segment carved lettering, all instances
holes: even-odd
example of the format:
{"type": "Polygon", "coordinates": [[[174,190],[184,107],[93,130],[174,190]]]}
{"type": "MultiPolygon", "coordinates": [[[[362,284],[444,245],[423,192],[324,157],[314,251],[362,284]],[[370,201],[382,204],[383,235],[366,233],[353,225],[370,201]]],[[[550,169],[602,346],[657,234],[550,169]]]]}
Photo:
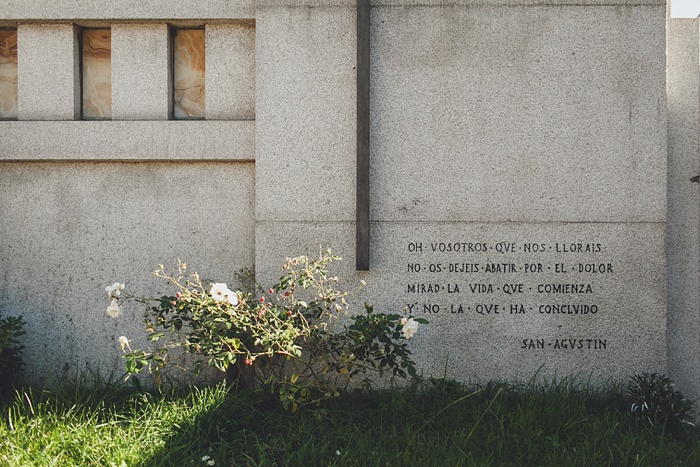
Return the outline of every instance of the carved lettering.
{"type": "MultiPolygon", "coordinates": [[[[550,325],[554,319],[559,323],[573,323],[581,319],[587,321],[599,319],[605,315],[606,308],[597,295],[604,289],[608,279],[620,273],[613,258],[605,258],[600,255],[609,251],[602,243],[587,241],[560,241],[554,242],[501,240],[497,241],[447,241],[427,239],[418,239],[408,243],[406,248],[410,254],[420,253],[424,262],[409,261],[403,268],[407,278],[404,292],[410,296],[423,295],[430,297],[431,303],[409,303],[404,310],[409,313],[437,314],[444,311],[443,319],[489,322],[494,326],[508,322],[508,326],[524,326],[528,321],[542,322],[543,328],[561,333],[575,328],[550,325]],[[597,278],[605,274],[605,282],[597,278]]],[[[523,350],[556,351],[592,351],[609,349],[608,339],[596,337],[562,336],[521,337],[518,341],[518,347],[523,350]]],[[[496,339],[499,335],[496,326],[493,331],[496,339]]]]}

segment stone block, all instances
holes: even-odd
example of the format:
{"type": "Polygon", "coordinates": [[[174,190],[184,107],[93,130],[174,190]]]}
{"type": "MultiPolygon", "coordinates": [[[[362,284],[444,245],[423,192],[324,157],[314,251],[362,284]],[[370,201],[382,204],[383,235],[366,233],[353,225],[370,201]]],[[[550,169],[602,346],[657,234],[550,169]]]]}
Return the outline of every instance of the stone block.
{"type": "Polygon", "coordinates": [[[73,21],[77,19],[86,20],[158,20],[201,21],[205,19],[221,20],[236,19],[254,19],[255,5],[252,0],[198,0],[194,2],[189,0],[154,0],[134,2],[133,0],[92,0],[88,2],[69,0],[40,0],[24,1],[10,0],[0,3],[0,24],[5,20],[20,20],[24,21],[49,20],[73,21]]]}
{"type": "Polygon", "coordinates": [[[355,52],[351,45],[334,38],[354,39],[354,22],[340,20],[347,11],[339,2],[284,2],[272,0],[257,3],[256,238],[256,269],[259,281],[275,280],[283,256],[315,253],[327,245],[347,259],[342,269],[351,285],[363,278],[368,284],[354,301],[357,310],[365,299],[380,311],[413,313],[432,322],[410,342],[423,375],[471,380],[518,379],[571,375],[597,382],[626,378],[634,371],[667,372],[665,243],[666,229],[666,181],[665,14],[662,3],[584,1],[574,7],[553,2],[503,1],[428,3],[419,7],[375,2],[371,17],[371,222],[369,272],[354,272],[354,149],[353,138],[354,74],[338,54],[326,56],[326,46],[355,52]]]}
{"type": "Polygon", "coordinates": [[[0,161],[77,161],[100,160],[104,161],[127,160],[134,161],[171,160],[194,161],[234,160],[251,161],[255,159],[255,126],[253,121],[83,121],[61,122],[0,122],[0,161]]]}
{"type": "Polygon", "coordinates": [[[600,6],[535,6],[514,8],[425,7],[404,9],[380,6],[372,9],[371,104],[371,216],[372,220],[429,222],[454,220],[532,222],[563,221],[661,222],[665,220],[666,155],[664,7],[625,6],[616,9],[600,6]]]}
{"type": "Polygon", "coordinates": [[[103,288],[117,281],[125,283],[129,290],[141,296],[157,296],[175,292],[150,274],[161,264],[174,273],[179,259],[188,262],[189,270],[200,272],[204,280],[214,280],[234,284],[234,274],[241,268],[254,266],[254,166],[251,162],[185,164],[168,162],[141,163],[81,162],[63,164],[33,163],[0,163],[0,211],[3,215],[0,231],[0,270],[5,271],[0,278],[0,311],[3,315],[22,314],[27,321],[24,356],[29,376],[42,379],[49,375],[72,377],[87,368],[120,375],[124,364],[117,340],[122,334],[130,339],[134,348],[146,348],[148,344],[142,320],[144,305],[131,302],[124,304],[122,316],[113,320],[105,314],[109,301],[103,288]]]}
{"type": "Polygon", "coordinates": [[[261,7],[256,14],[256,186],[259,191],[256,200],[256,217],[260,220],[298,220],[355,221],[355,7],[301,8],[293,7],[261,7]]]}
{"type": "Polygon", "coordinates": [[[210,24],[206,26],[206,85],[207,93],[206,116],[207,120],[255,120],[255,26],[244,23],[230,25],[210,24]]]}
{"type": "Polygon", "coordinates": [[[172,117],[172,95],[170,41],[168,25],[164,24],[113,24],[112,29],[112,119],[117,120],[167,120],[172,117]]]}
{"type": "Polygon", "coordinates": [[[367,272],[354,272],[353,247],[354,225],[342,223],[273,223],[258,223],[256,231],[256,270],[263,285],[280,276],[279,266],[285,256],[318,255],[320,245],[344,257],[342,265],[331,273],[341,277],[341,286],[353,292],[352,309],[360,313],[365,300],[374,305],[376,311],[409,314],[430,320],[430,324],[421,328],[409,344],[423,376],[455,378],[462,381],[528,380],[535,375],[543,378],[570,375],[599,384],[612,379],[625,380],[633,371],[654,371],[663,373],[667,371],[664,256],[665,225],[658,223],[633,224],[567,223],[520,224],[504,223],[372,223],[371,269],[367,272]],[[368,284],[359,290],[360,279],[368,284]]]}
{"type": "Polygon", "coordinates": [[[17,31],[18,51],[18,120],[71,120],[78,119],[80,115],[79,56],[77,28],[69,24],[30,24],[19,26],[17,31]]]}
{"type": "Polygon", "coordinates": [[[700,125],[700,21],[696,19],[671,19],[668,23],[668,175],[668,230],[667,243],[668,265],[668,328],[669,372],[680,390],[691,399],[700,398],[700,317],[700,260],[698,249],[700,242],[700,205],[698,195],[700,184],[691,180],[700,174],[700,136],[697,131],[700,125]]]}

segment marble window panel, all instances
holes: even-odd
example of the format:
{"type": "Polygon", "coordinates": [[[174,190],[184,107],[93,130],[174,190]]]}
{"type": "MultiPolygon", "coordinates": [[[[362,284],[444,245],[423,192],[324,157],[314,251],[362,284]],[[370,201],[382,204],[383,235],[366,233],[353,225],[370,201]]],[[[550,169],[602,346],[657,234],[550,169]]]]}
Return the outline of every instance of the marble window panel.
{"type": "Polygon", "coordinates": [[[82,118],[87,120],[106,119],[111,119],[112,113],[111,57],[111,29],[87,29],[82,31],[82,118]]]}
{"type": "Polygon", "coordinates": [[[174,94],[173,103],[173,118],[178,119],[205,119],[205,29],[175,29],[173,43],[173,90],[174,94]]]}
{"type": "Polygon", "coordinates": [[[18,119],[18,96],[17,79],[18,75],[17,58],[17,31],[8,29],[0,29],[0,119],[18,119]]]}

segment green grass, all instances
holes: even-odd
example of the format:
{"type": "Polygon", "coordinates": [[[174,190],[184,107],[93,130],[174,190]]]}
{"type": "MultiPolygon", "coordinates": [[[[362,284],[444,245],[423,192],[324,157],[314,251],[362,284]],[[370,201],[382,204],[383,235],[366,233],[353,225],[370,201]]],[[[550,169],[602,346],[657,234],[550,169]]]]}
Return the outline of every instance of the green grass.
{"type": "Polygon", "coordinates": [[[619,389],[596,390],[577,385],[568,379],[542,384],[513,385],[495,382],[481,387],[467,387],[453,381],[431,380],[400,389],[346,393],[324,406],[325,414],[305,412],[293,415],[279,410],[258,394],[237,394],[222,386],[167,393],[149,393],[99,381],[86,379],[76,382],[63,382],[48,389],[22,389],[0,406],[0,466],[205,466],[202,456],[209,456],[216,466],[266,465],[449,466],[467,465],[494,466],[700,465],[700,430],[688,425],[669,430],[640,426],[631,419],[619,389]]]}

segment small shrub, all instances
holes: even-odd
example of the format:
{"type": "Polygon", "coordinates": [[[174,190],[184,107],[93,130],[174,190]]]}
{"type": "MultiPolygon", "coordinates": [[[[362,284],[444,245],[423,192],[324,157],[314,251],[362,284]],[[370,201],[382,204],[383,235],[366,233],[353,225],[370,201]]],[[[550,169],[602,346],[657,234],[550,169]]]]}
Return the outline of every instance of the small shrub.
{"type": "Polygon", "coordinates": [[[691,423],[693,419],[693,402],[686,399],[680,391],[674,389],[674,384],[668,377],[655,373],[636,373],[627,386],[626,396],[630,405],[631,414],[639,421],[654,426],[674,426],[684,423],[691,423]]]}
{"type": "Polygon", "coordinates": [[[20,344],[18,338],[25,334],[24,327],[25,323],[22,316],[9,316],[4,318],[0,314],[0,390],[3,392],[14,385],[18,380],[23,368],[23,362],[21,356],[21,352],[24,346],[20,344]]]}
{"type": "Polygon", "coordinates": [[[275,394],[286,409],[296,411],[299,406],[315,403],[338,395],[339,386],[348,384],[354,377],[373,371],[399,377],[416,376],[415,366],[407,343],[424,320],[406,315],[378,313],[368,304],[363,313],[348,317],[350,323],[340,328],[339,319],[348,313],[347,292],[337,290],[339,279],[328,274],[329,265],[341,259],[327,251],[314,260],[302,256],[286,260],[282,267],[284,273],[277,283],[268,288],[256,286],[252,290],[235,292],[222,283],[205,284],[197,273],[187,274],[185,263],[179,263],[177,274],[169,275],[162,267],[154,273],[175,287],[175,295],[156,298],[137,298],[124,292],[124,284],[116,283],[106,289],[112,301],[106,312],[113,317],[120,315],[120,300],[132,298],[148,305],[144,320],[151,342],[166,343],[151,350],[132,350],[126,337],[120,337],[128,374],[136,374],[146,367],[155,377],[156,383],[161,384],[164,369],[173,364],[173,349],[199,357],[193,369],[197,372],[206,365],[227,373],[229,381],[245,389],[263,388],[275,394]]]}

